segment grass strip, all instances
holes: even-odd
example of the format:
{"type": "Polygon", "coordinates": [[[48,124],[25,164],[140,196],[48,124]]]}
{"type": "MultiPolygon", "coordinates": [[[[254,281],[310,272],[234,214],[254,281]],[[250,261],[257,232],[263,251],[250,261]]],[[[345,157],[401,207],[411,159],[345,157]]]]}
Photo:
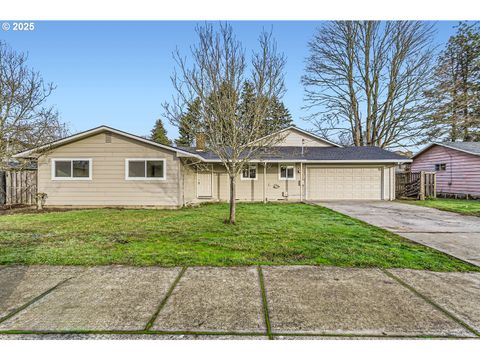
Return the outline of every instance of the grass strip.
{"type": "MultiPolygon", "coordinates": [[[[162,331],[126,330],[82,330],[60,331],[54,331],[6,330],[0,330],[0,335],[74,335],[76,334],[83,335],[169,335],[214,336],[239,336],[265,337],[266,333],[250,332],[242,332],[188,331],[162,331]]],[[[326,333],[272,333],[272,337],[280,336],[293,338],[298,337],[336,337],[348,339],[349,338],[367,338],[390,339],[400,338],[411,339],[474,339],[473,337],[429,334],[421,335],[401,335],[361,334],[350,333],[348,334],[326,333]]]]}

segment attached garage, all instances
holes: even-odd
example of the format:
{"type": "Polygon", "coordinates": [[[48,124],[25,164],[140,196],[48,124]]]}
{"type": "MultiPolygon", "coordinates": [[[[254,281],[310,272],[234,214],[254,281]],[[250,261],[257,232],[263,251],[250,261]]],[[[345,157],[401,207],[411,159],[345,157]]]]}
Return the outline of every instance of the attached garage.
{"type": "Polygon", "coordinates": [[[332,166],[308,166],[306,170],[306,196],[307,200],[382,200],[382,167],[350,167],[340,166],[336,167],[332,166]]]}

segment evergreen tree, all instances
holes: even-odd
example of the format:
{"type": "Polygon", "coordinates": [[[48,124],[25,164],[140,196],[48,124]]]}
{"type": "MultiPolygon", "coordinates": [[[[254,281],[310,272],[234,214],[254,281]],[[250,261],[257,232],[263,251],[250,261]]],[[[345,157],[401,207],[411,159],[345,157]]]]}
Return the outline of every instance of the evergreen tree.
{"type": "Polygon", "coordinates": [[[268,112],[266,121],[269,122],[270,126],[272,132],[289,127],[289,126],[293,125],[293,122],[291,114],[282,101],[280,101],[277,97],[273,97],[268,112]]]}
{"type": "Polygon", "coordinates": [[[175,140],[176,146],[184,146],[186,147],[193,146],[194,140],[194,135],[195,131],[192,131],[200,121],[201,112],[199,99],[195,99],[188,107],[186,113],[181,116],[178,126],[179,133],[179,137],[175,140]]]}
{"type": "Polygon", "coordinates": [[[450,38],[445,49],[439,56],[434,75],[435,83],[431,90],[427,92],[431,102],[432,112],[429,117],[428,125],[431,138],[445,138],[451,141],[461,140],[466,141],[480,141],[480,31],[477,24],[460,23],[456,34],[450,38]]]}
{"type": "Polygon", "coordinates": [[[151,132],[150,139],[158,143],[166,145],[172,145],[171,141],[167,136],[167,134],[162,121],[163,120],[159,119],[155,122],[155,124],[151,132]]]}
{"type": "MultiPolygon", "coordinates": [[[[265,115],[265,120],[266,124],[264,136],[285,128],[292,125],[293,121],[290,113],[282,101],[279,100],[278,97],[272,97],[271,99],[265,115]]],[[[254,86],[248,81],[243,85],[239,107],[239,116],[246,116],[246,114],[252,114],[251,110],[256,106],[255,102],[260,100],[256,96],[254,86]]]]}

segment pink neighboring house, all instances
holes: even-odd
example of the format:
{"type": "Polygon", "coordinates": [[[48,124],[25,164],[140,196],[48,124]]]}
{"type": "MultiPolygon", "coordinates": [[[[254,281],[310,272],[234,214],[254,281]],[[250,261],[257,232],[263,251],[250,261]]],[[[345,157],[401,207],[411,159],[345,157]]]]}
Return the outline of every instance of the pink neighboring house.
{"type": "Polygon", "coordinates": [[[437,176],[437,193],[467,195],[471,195],[476,197],[480,197],[480,142],[444,142],[440,143],[433,143],[423,149],[413,156],[412,172],[425,171],[436,172],[437,176]]]}

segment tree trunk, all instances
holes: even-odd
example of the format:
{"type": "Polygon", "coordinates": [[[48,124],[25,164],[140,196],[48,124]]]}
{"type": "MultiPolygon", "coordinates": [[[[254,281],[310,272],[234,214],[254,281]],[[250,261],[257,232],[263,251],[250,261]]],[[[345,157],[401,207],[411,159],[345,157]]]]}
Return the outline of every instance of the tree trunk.
{"type": "Polygon", "coordinates": [[[236,218],[236,181],[235,177],[230,177],[230,210],[228,223],[231,224],[235,224],[236,218]]]}

